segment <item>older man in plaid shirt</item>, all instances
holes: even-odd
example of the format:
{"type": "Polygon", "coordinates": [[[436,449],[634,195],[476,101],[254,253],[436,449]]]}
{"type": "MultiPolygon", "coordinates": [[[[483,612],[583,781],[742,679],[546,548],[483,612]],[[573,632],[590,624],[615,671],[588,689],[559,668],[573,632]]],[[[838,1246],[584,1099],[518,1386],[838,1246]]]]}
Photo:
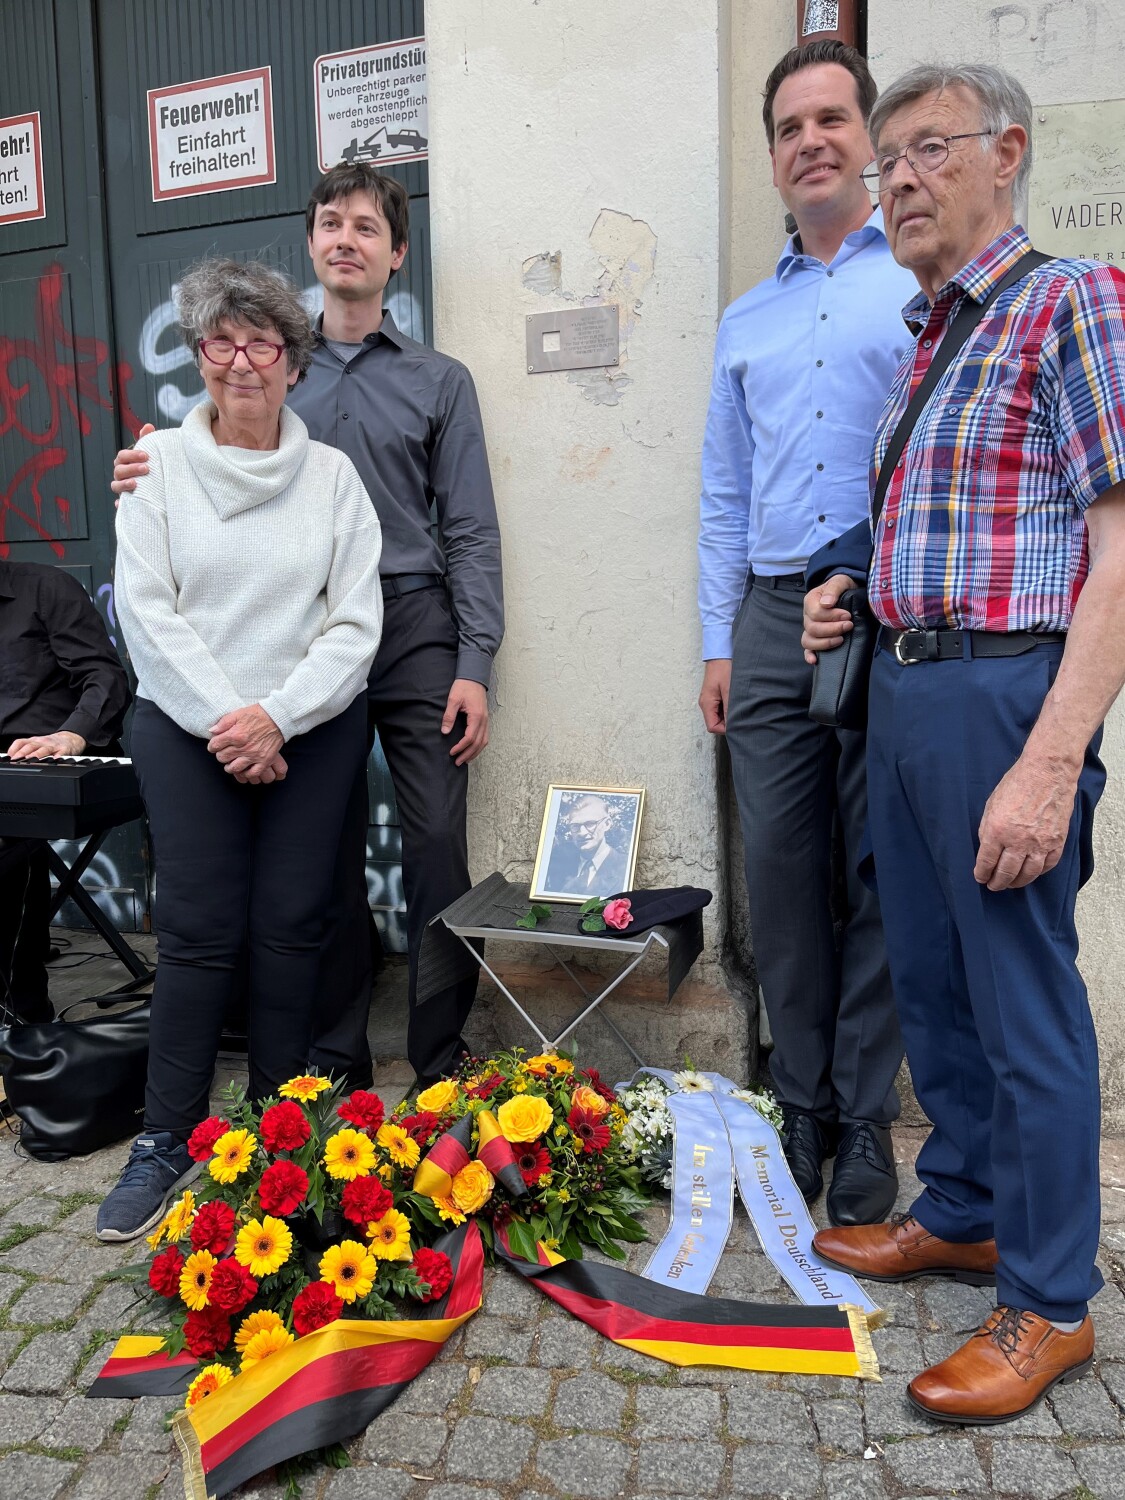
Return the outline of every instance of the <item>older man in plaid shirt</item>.
{"type": "MultiPolygon", "coordinates": [[[[1054,1385],[1089,1369],[1095,1342],[1087,1302],[1099,1288],[1099,1104],[1097,1046],[1084,985],[1076,967],[1075,894],[1092,869],[1092,816],[1106,777],[1097,755],[1102,721],[1125,679],[1125,275],[1097,262],[1053,259],[1017,279],[987,310],[931,394],[892,477],[874,536],[863,535],[858,555],[845,539],[810,562],[803,644],[809,654],[838,646],[846,627],[836,601],[870,560],[869,599],[883,627],[872,671],[868,755],[870,831],[894,988],[917,1095],[934,1127],[917,1161],[924,1190],[908,1214],[883,1225],[822,1231],[813,1243],[826,1261],[883,1281],[934,1274],[997,1287],[997,1309],[963,1348],[911,1381],[910,1401],[937,1421],[987,1425],[1021,1416],[1054,1385]]],[[[952,320],[970,298],[980,304],[1031,247],[1014,214],[1030,167],[1031,104],[1022,86],[999,68],[914,68],[881,96],[870,124],[877,157],[871,169],[896,260],[915,271],[923,291],[904,310],[918,340],[900,368],[877,431],[876,475],[894,431],[952,320]]]]}

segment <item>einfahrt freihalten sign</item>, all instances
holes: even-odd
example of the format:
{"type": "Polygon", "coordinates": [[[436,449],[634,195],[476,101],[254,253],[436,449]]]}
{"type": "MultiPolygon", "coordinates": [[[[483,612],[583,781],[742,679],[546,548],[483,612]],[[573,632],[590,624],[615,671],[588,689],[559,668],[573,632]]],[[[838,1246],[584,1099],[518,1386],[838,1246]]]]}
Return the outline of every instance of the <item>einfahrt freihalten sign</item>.
{"type": "Polygon", "coordinates": [[[342,161],[371,163],[374,167],[425,159],[428,153],[428,90],[425,37],[413,38],[325,55],[314,60],[314,76],[319,164],[323,172],[342,161]]]}
{"type": "Polygon", "coordinates": [[[1125,266],[1125,101],[1102,101],[1035,108],[1034,118],[1034,163],[1031,180],[1028,231],[1036,247],[1048,254],[1094,259],[1125,266]]]}
{"type": "Polygon", "coordinates": [[[153,197],[155,201],[273,183],[276,179],[273,133],[271,69],[266,67],[202,79],[147,91],[153,197]]]}
{"type": "Polygon", "coordinates": [[[46,216],[43,182],[43,171],[39,112],[0,119],[0,225],[28,220],[40,219],[46,216]]]}

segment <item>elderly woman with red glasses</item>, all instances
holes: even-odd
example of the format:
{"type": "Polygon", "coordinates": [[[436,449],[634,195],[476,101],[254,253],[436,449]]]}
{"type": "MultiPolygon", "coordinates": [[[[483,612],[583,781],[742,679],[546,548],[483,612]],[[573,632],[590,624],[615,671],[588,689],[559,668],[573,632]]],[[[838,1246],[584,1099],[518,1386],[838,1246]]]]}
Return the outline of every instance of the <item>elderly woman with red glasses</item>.
{"type": "Polygon", "coordinates": [[[178,288],[181,331],[196,360],[208,394],[178,428],[146,438],[150,472],[119,505],[115,603],[139,686],[130,747],[148,814],[155,855],[159,957],[153,1000],[144,1129],[98,1216],[98,1238],[125,1241],[149,1229],[193,1170],[185,1139],[204,1116],[224,1018],[244,950],[250,954],[250,1094],[261,1099],[307,1065],[321,938],[348,795],[366,754],[365,684],[381,632],[380,527],[368,496],[347,456],[312,440],[284,399],[312,362],[313,335],[297,289],[287,277],[262,263],[211,260],[190,268],[178,288]]]}

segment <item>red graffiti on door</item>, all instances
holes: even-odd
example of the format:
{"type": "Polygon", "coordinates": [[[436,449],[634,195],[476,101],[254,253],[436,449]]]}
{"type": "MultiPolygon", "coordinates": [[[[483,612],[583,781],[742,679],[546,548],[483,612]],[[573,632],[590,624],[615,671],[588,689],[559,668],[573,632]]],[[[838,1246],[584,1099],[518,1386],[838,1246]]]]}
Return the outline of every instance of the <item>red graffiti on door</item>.
{"type": "Polygon", "coordinates": [[[90,408],[112,411],[119,404],[123,423],[135,437],[141,427],[128,405],[126,389],[133,372],[127,362],[111,363],[107,344],[97,338],[75,335],[66,326],[63,314],[64,270],[57,262],[46,268],[37,283],[34,338],[12,338],[0,333],[0,440],[13,434],[34,451],[10,474],[0,473],[0,558],[9,555],[8,523],[15,517],[38,539],[48,542],[58,558],[65,554],[59,535],[69,532],[71,499],[50,491],[51,474],[66,463],[75,427],[80,440],[91,432],[90,408]]]}

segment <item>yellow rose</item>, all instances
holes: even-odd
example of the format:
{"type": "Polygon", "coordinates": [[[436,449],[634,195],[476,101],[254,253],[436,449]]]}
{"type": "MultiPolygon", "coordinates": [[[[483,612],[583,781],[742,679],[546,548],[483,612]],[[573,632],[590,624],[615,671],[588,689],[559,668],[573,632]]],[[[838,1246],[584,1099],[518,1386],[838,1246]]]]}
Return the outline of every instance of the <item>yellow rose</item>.
{"type": "Polygon", "coordinates": [[[423,1091],[417,1096],[416,1106],[419,1111],[428,1111],[441,1115],[458,1099],[459,1085],[452,1080],[442,1080],[423,1091]]]}
{"type": "Polygon", "coordinates": [[[461,1169],[452,1180],[450,1195],[457,1209],[464,1214],[476,1213],[488,1201],[494,1186],[494,1179],[482,1162],[473,1159],[461,1169]]]}
{"type": "Polygon", "coordinates": [[[573,1104],[600,1117],[607,1113],[610,1107],[608,1102],[594,1090],[584,1085],[580,1085],[575,1089],[572,1097],[573,1104]]]}
{"type": "Polygon", "coordinates": [[[531,1094],[508,1100],[499,1106],[496,1116],[503,1135],[511,1142],[525,1142],[535,1140],[547,1130],[554,1118],[553,1110],[545,1099],[531,1094]]]}

